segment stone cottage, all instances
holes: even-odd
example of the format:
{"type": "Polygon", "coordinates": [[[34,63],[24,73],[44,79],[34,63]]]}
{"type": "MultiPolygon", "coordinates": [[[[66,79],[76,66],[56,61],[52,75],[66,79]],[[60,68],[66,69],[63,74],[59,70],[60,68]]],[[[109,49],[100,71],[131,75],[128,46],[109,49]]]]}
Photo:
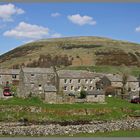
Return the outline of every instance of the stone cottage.
{"type": "MultiPolygon", "coordinates": [[[[126,89],[128,90],[128,89],[132,91],[136,91],[139,90],[139,82],[137,78],[131,75],[128,75],[128,77],[126,85],[126,89]]],[[[122,81],[123,83],[122,75],[116,74],[107,74],[106,76],[110,81],[112,86],[117,87],[122,87],[123,86],[122,81]]]]}
{"type": "Polygon", "coordinates": [[[19,71],[21,70],[17,69],[0,69],[0,85],[5,85],[7,82],[14,85],[18,85],[19,83],[19,71]]]}
{"type": "Polygon", "coordinates": [[[66,94],[73,93],[77,93],[81,91],[82,89],[86,91],[90,91],[95,90],[97,89],[96,84],[100,79],[101,81],[102,74],[98,74],[96,73],[83,70],[60,70],[62,71],[58,71],[59,79],[60,83],[59,81],[59,87],[60,91],[62,91],[66,94]]]}
{"type": "MultiPolygon", "coordinates": [[[[117,94],[120,94],[121,92],[121,91],[123,84],[123,80],[121,75],[117,74],[105,74],[105,76],[103,76],[99,82],[100,87],[102,87],[104,89],[108,87],[112,87],[115,88],[117,94]]],[[[139,90],[139,82],[137,78],[133,76],[129,75],[127,81],[127,82],[125,86],[127,90],[128,91],[130,92],[131,90],[134,94],[134,92],[138,92],[139,90]]]]}
{"type": "Polygon", "coordinates": [[[92,91],[88,91],[86,97],[86,102],[91,103],[104,103],[105,101],[105,94],[103,90],[94,90],[92,91]]]}
{"type": "Polygon", "coordinates": [[[55,76],[54,72],[52,68],[21,68],[19,76],[19,81],[18,96],[21,97],[27,97],[31,95],[32,96],[36,96],[41,94],[44,93],[44,88],[46,84],[53,85],[55,84],[55,76]]]}

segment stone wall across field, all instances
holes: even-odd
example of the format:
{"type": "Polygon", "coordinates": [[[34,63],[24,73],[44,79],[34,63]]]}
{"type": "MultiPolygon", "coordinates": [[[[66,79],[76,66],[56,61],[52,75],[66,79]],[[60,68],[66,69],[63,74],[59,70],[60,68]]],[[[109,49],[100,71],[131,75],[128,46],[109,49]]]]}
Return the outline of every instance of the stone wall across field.
{"type": "Polygon", "coordinates": [[[92,102],[99,103],[105,102],[105,95],[87,95],[86,98],[87,103],[88,102],[92,102]]]}
{"type": "Polygon", "coordinates": [[[8,135],[29,136],[39,136],[56,135],[73,135],[79,133],[89,133],[104,132],[108,132],[122,130],[131,130],[140,129],[140,119],[130,119],[128,120],[108,121],[104,122],[105,121],[96,121],[89,123],[91,124],[77,125],[72,125],[62,126],[58,124],[54,125],[55,124],[45,125],[34,125],[24,126],[20,126],[20,123],[0,123],[0,135],[8,135]]]}

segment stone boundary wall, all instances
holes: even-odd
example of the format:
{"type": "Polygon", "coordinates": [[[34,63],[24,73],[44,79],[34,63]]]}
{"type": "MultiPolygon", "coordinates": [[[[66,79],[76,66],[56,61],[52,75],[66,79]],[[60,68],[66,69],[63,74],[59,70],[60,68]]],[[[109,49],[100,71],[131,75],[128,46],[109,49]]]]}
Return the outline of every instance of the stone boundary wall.
{"type": "Polygon", "coordinates": [[[128,119],[126,120],[108,121],[95,121],[91,123],[93,124],[76,125],[72,125],[62,126],[58,124],[56,125],[52,124],[48,125],[35,125],[25,126],[21,126],[17,123],[0,123],[0,135],[7,135],[14,136],[12,135],[25,136],[39,136],[56,135],[66,135],[66,134],[71,136],[78,133],[89,133],[104,132],[108,132],[122,130],[131,130],[140,129],[140,119],[128,119]]]}

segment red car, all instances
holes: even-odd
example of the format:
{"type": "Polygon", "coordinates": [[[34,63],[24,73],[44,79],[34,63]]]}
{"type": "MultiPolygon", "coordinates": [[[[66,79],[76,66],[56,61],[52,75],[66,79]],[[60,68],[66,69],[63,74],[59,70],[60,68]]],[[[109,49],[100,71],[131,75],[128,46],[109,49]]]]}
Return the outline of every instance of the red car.
{"type": "Polygon", "coordinates": [[[12,94],[9,87],[5,87],[3,91],[3,95],[6,96],[12,96],[12,94]]]}
{"type": "Polygon", "coordinates": [[[139,104],[140,102],[140,98],[133,98],[135,99],[131,99],[131,103],[135,103],[139,104]]]}

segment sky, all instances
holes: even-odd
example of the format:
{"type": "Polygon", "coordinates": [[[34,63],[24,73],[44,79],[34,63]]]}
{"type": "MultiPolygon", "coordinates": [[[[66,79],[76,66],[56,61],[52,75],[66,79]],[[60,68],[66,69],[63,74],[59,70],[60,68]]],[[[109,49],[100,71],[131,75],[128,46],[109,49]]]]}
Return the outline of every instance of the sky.
{"type": "Polygon", "coordinates": [[[104,2],[97,3],[93,2],[89,3],[83,2],[65,3],[61,2],[61,3],[52,2],[48,3],[47,2],[39,3],[17,3],[13,2],[9,3],[4,3],[0,2],[0,54],[7,52],[12,49],[29,42],[42,39],[51,38],[55,38],[73,36],[96,36],[112,38],[113,39],[129,41],[133,42],[140,43],[140,3],[102,3],[104,2]]]}

